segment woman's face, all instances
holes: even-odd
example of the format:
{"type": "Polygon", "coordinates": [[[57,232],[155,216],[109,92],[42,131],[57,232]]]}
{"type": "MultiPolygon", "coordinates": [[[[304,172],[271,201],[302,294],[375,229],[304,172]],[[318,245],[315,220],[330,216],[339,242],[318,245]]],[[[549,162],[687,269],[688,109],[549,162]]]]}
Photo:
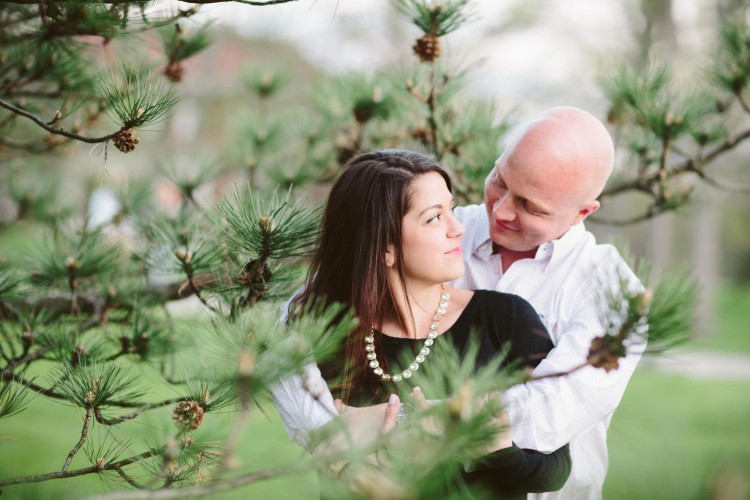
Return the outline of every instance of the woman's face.
{"type": "Polygon", "coordinates": [[[403,258],[404,270],[407,280],[427,284],[443,283],[460,277],[464,272],[464,266],[461,247],[461,238],[464,232],[464,227],[453,214],[453,198],[442,176],[434,172],[429,172],[416,178],[410,186],[412,198],[411,210],[403,217],[403,258]]]}

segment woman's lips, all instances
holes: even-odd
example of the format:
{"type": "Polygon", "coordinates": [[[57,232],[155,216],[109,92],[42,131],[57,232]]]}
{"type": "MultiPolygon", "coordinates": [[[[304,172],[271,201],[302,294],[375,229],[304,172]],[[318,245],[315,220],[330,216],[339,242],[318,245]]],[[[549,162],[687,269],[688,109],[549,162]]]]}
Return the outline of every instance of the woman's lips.
{"type": "Polygon", "coordinates": [[[451,255],[462,255],[462,251],[461,247],[457,247],[447,252],[446,253],[446,254],[451,255]]]}

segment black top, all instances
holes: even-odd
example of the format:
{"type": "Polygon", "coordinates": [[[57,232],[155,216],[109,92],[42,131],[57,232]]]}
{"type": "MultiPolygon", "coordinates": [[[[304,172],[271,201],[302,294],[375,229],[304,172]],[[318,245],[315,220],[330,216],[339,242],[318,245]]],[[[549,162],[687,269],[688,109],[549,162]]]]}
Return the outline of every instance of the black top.
{"type": "MultiPolygon", "coordinates": [[[[477,367],[484,366],[510,342],[510,348],[505,363],[513,362],[525,367],[536,367],[554,346],[547,331],[532,306],[520,296],[485,290],[476,290],[463,312],[452,326],[435,340],[436,343],[449,339],[460,352],[464,352],[472,335],[478,333],[479,347],[477,367]]],[[[382,353],[392,366],[394,361],[399,360],[409,351],[418,352],[424,344],[424,339],[396,338],[377,332],[380,343],[377,352],[382,353]]],[[[389,373],[397,373],[396,369],[391,369],[389,373]]]]}
{"type": "MultiPolygon", "coordinates": [[[[483,366],[510,344],[509,351],[504,363],[517,363],[522,367],[536,367],[554,346],[536,312],[528,302],[519,296],[486,290],[477,290],[455,323],[435,340],[436,344],[450,340],[462,354],[473,336],[479,341],[477,367],[483,366]]],[[[503,449],[485,456],[473,466],[471,472],[464,470],[460,472],[467,483],[492,492],[494,498],[508,498],[530,492],[555,491],[562,487],[570,474],[571,462],[568,444],[548,455],[532,450],[519,449],[515,444],[511,448],[503,449]]],[[[415,355],[424,345],[424,339],[395,338],[376,332],[376,343],[379,360],[385,358],[390,366],[389,373],[399,373],[402,368],[398,364],[398,360],[415,355]]],[[[365,393],[350,396],[351,404],[356,406],[383,402],[374,400],[364,401],[365,393]]],[[[430,363],[429,356],[424,365],[430,363]]]]}

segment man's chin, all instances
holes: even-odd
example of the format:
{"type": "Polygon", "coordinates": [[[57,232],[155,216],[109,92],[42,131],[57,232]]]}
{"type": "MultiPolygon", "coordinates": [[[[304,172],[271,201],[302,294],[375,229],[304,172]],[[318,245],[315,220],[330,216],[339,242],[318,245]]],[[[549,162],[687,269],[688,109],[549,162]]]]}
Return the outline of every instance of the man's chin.
{"type": "Polygon", "coordinates": [[[500,250],[506,250],[519,253],[523,253],[535,251],[538,246],[530,246],[528,243],[505,237],[497,237],[494,233],[491,237],[493,244],[493,249],[495,254],[500,250]]]}

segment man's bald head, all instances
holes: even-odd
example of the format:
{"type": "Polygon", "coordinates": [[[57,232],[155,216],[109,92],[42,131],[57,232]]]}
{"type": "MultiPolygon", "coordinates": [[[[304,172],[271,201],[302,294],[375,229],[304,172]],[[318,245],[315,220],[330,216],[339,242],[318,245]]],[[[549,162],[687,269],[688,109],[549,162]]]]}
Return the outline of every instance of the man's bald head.
{"type": "Polygon", "coordinates": [[[588,112],[574,107],[561,106],[548,109],[521,126],[512,133],[506,149],[501,158],[518,164],[525,169],[530,169],[541,182],[555,183],[558,194],[577,204],[585,204],[595,200],[601,192],[612,171],[614,162],[614,146],[610,135],[602,123],[588,112]]]}
{"type": "Polygon", "coordinates": [[[561,238],[571,227],[579,223],[600,207],[597,200],[613,168],[614,148],[611,137],[602,123],[587,112],[573,107],[555,107],[545,111],[515,130],[510,136],[506,149],[485,181],[485,202],[490,225],[490,236],[496,248],[531,254],[543,243],[561,238]]]}

